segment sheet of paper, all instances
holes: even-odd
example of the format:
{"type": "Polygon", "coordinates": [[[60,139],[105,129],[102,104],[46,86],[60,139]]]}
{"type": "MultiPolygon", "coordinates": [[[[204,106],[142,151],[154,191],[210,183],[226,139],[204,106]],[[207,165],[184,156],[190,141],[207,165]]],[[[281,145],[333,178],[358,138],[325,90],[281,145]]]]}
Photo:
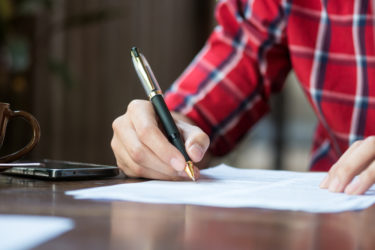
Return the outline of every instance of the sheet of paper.
{"type": "Polygon", "coordinates": [[[341,193],[333,193],[319,188],[319,184],[327,173],[299,172],[268,170],[238,169],[223,165],[201,171],[202,178],[195,182],[188,181],[184,182],[152,181],[137,183],[85,189],[66,192],[78,199],[117,200],[152,203],[177,204],[188,204],[224,207],[251,207],[284,210],[297,210],[311,212],[339,212],[349,210],[360,210],[368,207],[375,203],[375,189],[374,185],[365,195],[357,196],[352,196],[341,193]]]}
{"type": "Polygon", "coordinates": [[[71,219],[56,217],[35,216],[17,215],[0,215],[0,249],[31,249],[60,235],[70,230],[75,226],[71,219]]]}

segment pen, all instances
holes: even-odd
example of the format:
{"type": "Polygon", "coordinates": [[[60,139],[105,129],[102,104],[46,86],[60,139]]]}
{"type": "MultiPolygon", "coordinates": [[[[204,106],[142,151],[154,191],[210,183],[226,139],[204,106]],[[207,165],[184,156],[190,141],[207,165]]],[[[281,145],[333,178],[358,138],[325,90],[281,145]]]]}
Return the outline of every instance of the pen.
{"type": "Polygon", "coordinates": [[[132,59],[135,69],[148,97],[152,104],[160,120],[165,131],[169,141],[182,153],[184,157],[186,162],[184,170],[193,181],[195,181],[195,177],[193,168],[193,164],[191,160],[186,151],[185,147],[178,129],[165,103],[161,89],[151,69],[151,68],[143,54],[134,46],[131,50],[132,59]]]}

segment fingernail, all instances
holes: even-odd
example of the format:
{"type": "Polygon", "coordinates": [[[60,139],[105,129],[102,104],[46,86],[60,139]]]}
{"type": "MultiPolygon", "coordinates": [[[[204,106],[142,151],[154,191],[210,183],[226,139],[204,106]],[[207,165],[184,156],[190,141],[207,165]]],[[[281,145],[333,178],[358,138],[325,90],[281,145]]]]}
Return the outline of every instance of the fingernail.
{"type": "Polygon", "coordinates": [[[170,162],[172,167],[177,171],[182,171],[184,169],[185,165],[185,161],[181,161],[180,159],[176,158],[172,158],[170,162]]]}
{"type": "Polygon", "coordinates": [[[345,192],[347,194],[355,194],[359,187],[360,187],[360,183],[358,178],[355,179],[346,187],[345,192]]]}
{"type": "Polygon", "coordinates": [[[338,178],[336,176],[330,184],[328,189],[330,190],[328,191],[334,192],[338,192],[339,190],[340,183],[338,178]]]}
{"type": "Polygon", "coordinates": [[[197,161],[202,159],[204,154],[204,151],[202,147],[198,144],[193,144],[189,149],[190,152],[193,156],[194,160],[196,160],[197,161]]]}
{"type": "Polygon", "coordinates": [[[322,182],[321,181],[320,188],[327,188],[327,184],[329,177],[329,175],[326,175],[322,182]]]}

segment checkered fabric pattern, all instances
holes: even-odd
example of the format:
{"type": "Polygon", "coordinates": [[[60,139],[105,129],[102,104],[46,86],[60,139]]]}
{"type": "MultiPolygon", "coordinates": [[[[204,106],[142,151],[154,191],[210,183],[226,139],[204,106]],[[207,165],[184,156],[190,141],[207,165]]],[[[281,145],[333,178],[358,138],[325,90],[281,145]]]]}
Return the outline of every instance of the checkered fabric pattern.
{"type": "Polygon", "coordinates": [[[314,138],[311,155],[311,170],[328,170],[332,165],[354,141],[373,135],[375,131],[375,83],[375,64],[374,32],[375,20],[373,8],[375,0],[226,0],[218,3],[216,13],[218,24],[205,46],[182,75],[172,86],[166,95],[166,100],[169,108],[187,115],[211,137],[211,152],[217,155],[223,155],[233,148],[253,124],[269,111],[268,102],[271,94],[281,90],[288,72],[293,68],[309,101],[314,109],[319,121],[314,138]]]}

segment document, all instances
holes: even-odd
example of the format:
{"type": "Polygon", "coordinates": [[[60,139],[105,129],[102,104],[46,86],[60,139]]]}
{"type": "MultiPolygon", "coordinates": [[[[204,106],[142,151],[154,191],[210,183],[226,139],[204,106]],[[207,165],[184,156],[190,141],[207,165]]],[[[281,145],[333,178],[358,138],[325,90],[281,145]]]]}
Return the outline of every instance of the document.
{"type": "Polygon", "coordinates": [[[31,249],[60,235],[70,230],[74,227],[74,222],[70,219],[58,217],[37,216],[15,215],[0,215],[0,249],[31,249]]]}
{"type": "Polygon", "coordinates": [[[365,195],[347,195],[343,193],[333,193],[318,187],[327,173],[282,171],[274,170],[239,169],[223,165],[219,166],[201,171],[201,177],[197,182],[187,181],[179,182],[154,180],[137,183],[121,184],[103,187],[85,189],[67,192],[68,195],[72,195],[77,199],[116,200],[150,203],[173,204],[186,204],[206,206],[229,207],[248,207],[269,209],[303,211],[315,213],[341,212],[351,210],[362,210],[375,203],[375,185],[365,195]]]}

